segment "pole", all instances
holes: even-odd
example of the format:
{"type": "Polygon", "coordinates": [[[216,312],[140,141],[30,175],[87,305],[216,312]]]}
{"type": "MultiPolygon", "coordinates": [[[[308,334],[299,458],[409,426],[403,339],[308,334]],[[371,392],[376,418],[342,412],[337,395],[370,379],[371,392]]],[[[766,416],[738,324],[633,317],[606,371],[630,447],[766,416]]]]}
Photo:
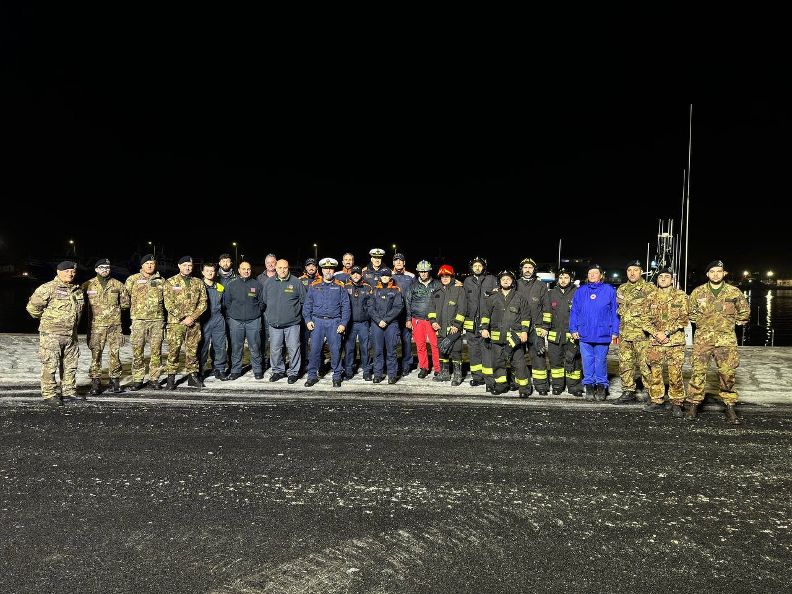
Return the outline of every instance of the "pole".
{"type": "Polygon", "coordinates": [[[684,291],[686,292],[687,288],[688,266],[689,242],[690,203],[690,188],[691,166],[692,142],[692,117],[693,105],[690,103],[689,110],[689,133],[688,156],[687,176],[686,185],[686,205],[685,228],[685,266],[684,291]]]}
{"type": "Polygon", "coordinates": [[[646,263],[647,279],[649,278],[649,274],[651,270],[649,257],[650,259],[650,242],[647,242],[646,257],[646,263]]]}
{"type": "Polygon", "coordinates": [[[559,271],[561,267],[561,258],[562,242],[562,238],[559,238],[558,251],[558,267],[559,271]]]}

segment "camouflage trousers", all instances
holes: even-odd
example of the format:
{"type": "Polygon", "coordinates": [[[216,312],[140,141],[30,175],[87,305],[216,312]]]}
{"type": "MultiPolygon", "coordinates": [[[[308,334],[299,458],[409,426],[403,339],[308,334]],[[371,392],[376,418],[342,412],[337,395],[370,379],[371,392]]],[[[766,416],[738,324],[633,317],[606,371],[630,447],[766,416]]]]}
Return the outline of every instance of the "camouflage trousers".
{"type": "Polygon", "coordinates": [[[647,353],[647,361],[650,372],[650,380],[648,386],[651,402],[659,405],[663,402],[665,394],[665,384],[663,376],[663,366],[667,365],[669,384],[669,399],[673,404],[682,405],[685,398],[685,393],[682,372],[685,355],[685,345],[667,346],[657,346],[648,346],[647,353]]]}
{"type": "Polygon", "coordinates": [[[650,381],[650,374],[646,359],[646,354],[649,344],[649,340],[628,341],[620,338],[618,351],[619,371],[623,391],[636,391],[636,386],[635,369],[638,368],[643,384],[644,388],[648,388],[650,381]]]}
{"type": "Polygon", "coordinates": [[[154,381],[158,380],[162,372],[161,355],[163,339],[163,320],[133,320],[131,330],[131,342],[133,350],[132,375],[134,382],[141,382],[145,379],[146,369],[144,355],[144,348],[147,341],[150,346],[150,358],[149,367],[150,379],[154,381]]]}
{"type": "Polygon", "coordinates": [[[76,334],[68,335],[63,335],[41,332],[39,354],[41,365],[41,393],[44,398],[51,398],[55,396],[57,387],[56,372],[60,372],[62,393],[64,397],[76,395],[76,378],[79,355],[79,348],[76,334]]]}
{"type": "Polygon", "coordinates": [[[109,378],[121,378],[122,368],[120,360],[120,351],[122,339],[122,330],[121,325],[113,325],[115,326],[103,327],[92,326],[89,343],[92,357],[88,376],[92,379],[97,379],[101,378],[102,363],[101,363],[103,351],[106,344],[109,349],[109,378]]]}
{"type": "Polygon", "coordinates": [[[185,353],[185,372],[188,374],[199,372],[198,352],[198,348],[201,338],[201,331],[200,324],[195,323],[190,327],[180,324],[167,324],[167,335],[168,353],[167,358],[166,373],[170,375],[176,374],[178,370],[180,352],[183,346],[185,353]]]}
{"type": "Polygon", "coordinates": [[[688,401],[692,403],[701,403],[704,399],[704,391],[710,358],[714,358],[719,376],[720,390],[719,395],[725,404],[732,405],[737,402],[738,395],[734,388],[736,377],[736,369],[739,365],[739,356],[736,346],[717,346],[694,343],[692,354],[692,373],[688,388],[688,401]]]}

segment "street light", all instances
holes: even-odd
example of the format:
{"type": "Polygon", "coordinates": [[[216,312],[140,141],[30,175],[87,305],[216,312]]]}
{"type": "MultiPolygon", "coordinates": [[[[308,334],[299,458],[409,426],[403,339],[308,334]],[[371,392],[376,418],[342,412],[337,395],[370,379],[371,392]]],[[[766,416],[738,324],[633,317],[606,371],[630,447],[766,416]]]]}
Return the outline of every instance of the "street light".
{"type": "Polygon", "coordinates": [[[68,242],[72,247],[73,251],[73,254],[75,258],[77,257],[76,244],[76,243],[73,239],[69,239],[68,242]]]}
{"type": "Polygon", "coordinates": [[[236,265],[239,265],[238,256],[238,246],[237,242],[232,242],[232,246],[234,247],[235,255],[235,259],[234,261],[236,265]]]}
{"type": "Polygon", "coordinates": [[[318,259],[318,246],[315,242],[313,245],[314,251],[314,259],[318,259]]]}
{"type": "Polygon", "coordinates": [[[149,241],[147,242],[149,246],[152,246],[152,254],[156,260],[156,244],[151,241],[149,241]]]}
{"type": "Polygon", "coordinates": [[[774,276],[774,272],[772,271],[767,271],[766,275],[767,275],[768,278],[772,278],[774,276]]]}
{"type": "Polygon", "coordinates": [[[394,255],[396,254],[396,250],[397,246],[394,242],[394,244],[392,244],[392,247],[394,255]]]}

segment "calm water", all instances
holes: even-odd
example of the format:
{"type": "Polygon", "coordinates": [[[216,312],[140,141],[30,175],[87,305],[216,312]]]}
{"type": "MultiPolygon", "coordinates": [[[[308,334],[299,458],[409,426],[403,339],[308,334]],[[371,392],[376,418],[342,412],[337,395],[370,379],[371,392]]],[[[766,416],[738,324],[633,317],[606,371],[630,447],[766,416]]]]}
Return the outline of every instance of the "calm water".
{"type": "MultiPolygon", "coordinates": [[[[792,346],[792,289],[764,289],[744,293],[751,303],[751,324],[745,328],[745,334],[738,328],[738,338],[744,345],[769,346],[772,342],[776,346],[792,346]]],[[[36,333],[38,322],[30,317],[25,310],[25,306],[31,293],[41,281],[15,280],[8,280],[0,286],[0,332],[36,333]]],[[[128,316],[125,325],[128,329],[128,316]]]]}

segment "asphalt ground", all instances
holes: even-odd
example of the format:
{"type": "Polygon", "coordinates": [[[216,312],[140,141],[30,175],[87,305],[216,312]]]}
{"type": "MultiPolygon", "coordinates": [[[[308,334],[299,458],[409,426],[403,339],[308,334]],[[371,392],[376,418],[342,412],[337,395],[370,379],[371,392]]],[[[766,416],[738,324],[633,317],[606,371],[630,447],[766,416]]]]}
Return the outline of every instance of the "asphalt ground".
{"type": "Polygon", "coordinates": [[[791,580],[792,409],[784,407],[740,407],[744,425],[728,426],[718,406],[710,405],[694,423],[640,411],[640,406],[553,402],[371,394],[358,397],[275,393],[255,397],[201,391],[200,399],[181,389],[172,395],[102,397],[52,410],[40,404],[34,392],[0,396],[0,592],[290,592],[789,592],[791,580]]]}

